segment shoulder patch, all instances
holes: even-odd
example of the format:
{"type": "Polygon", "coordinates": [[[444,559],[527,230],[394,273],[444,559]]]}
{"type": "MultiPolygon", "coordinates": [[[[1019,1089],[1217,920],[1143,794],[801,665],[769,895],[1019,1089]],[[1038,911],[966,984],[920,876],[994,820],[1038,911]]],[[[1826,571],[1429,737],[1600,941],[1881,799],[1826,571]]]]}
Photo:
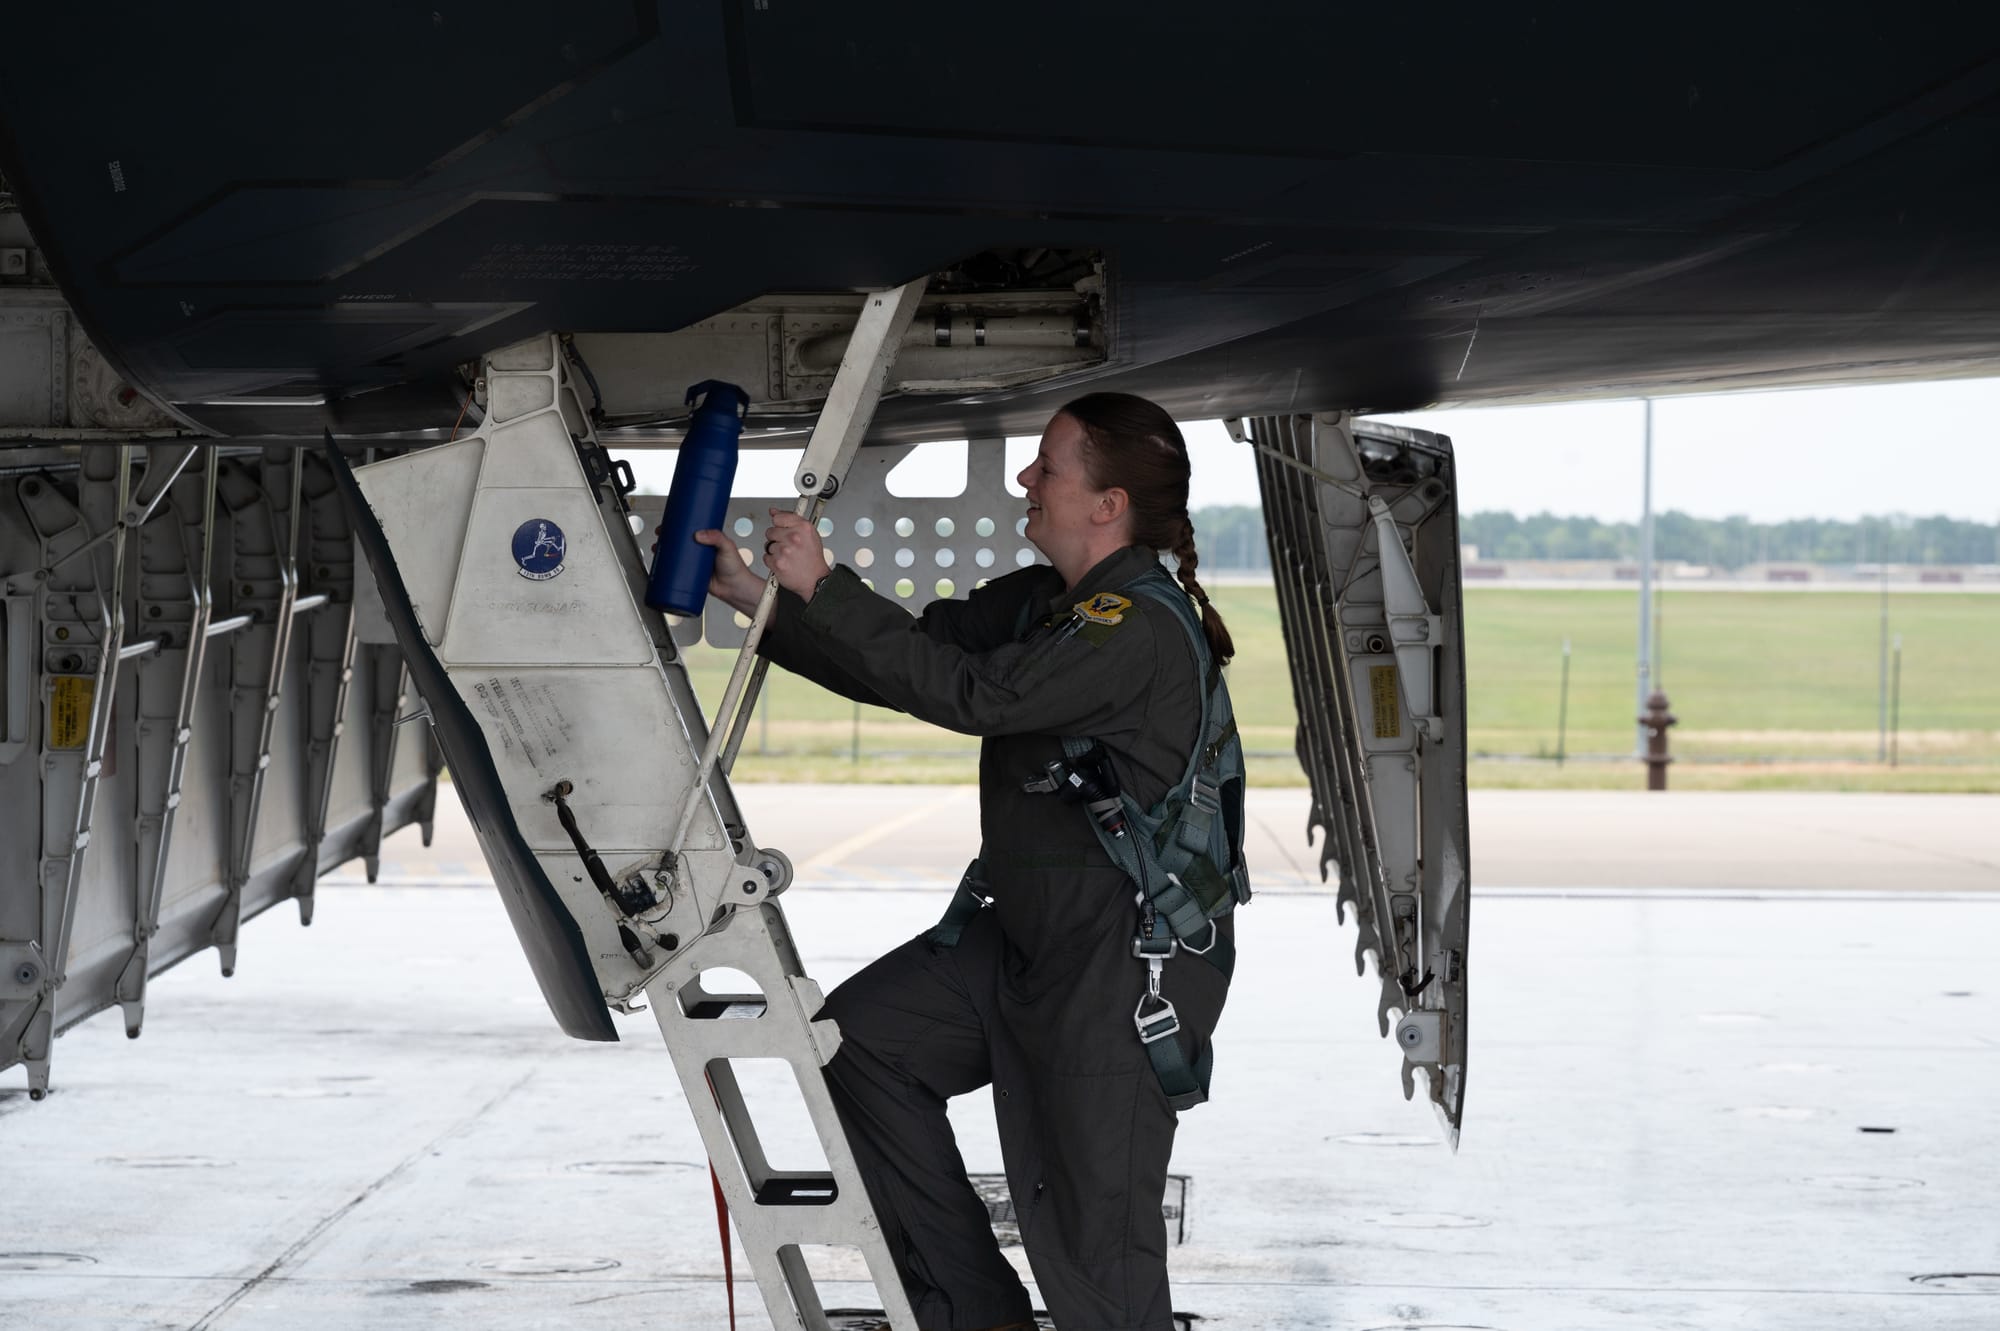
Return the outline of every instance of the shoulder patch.
{"type": "Polygon", "coordinates": [[[1125,611],[1131,608],[1133,603],[1129,598],[1112,593],[1099,593],[1074,605],[1073,610],[1084,621],[1093,624],[1113,626],[1121,623],[1125,611]]]}

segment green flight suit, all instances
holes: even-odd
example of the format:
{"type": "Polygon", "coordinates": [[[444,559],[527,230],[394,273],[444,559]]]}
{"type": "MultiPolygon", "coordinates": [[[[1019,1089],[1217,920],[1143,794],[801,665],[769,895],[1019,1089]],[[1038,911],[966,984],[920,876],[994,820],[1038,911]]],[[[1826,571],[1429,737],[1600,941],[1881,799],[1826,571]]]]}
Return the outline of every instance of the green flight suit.
{"type": "MultiPolygon", "coordinates": [[[[950,948],[919,936],[837,987],[825,1007],[844,1035],[827,1076],[924,1331],[986,1327],[1028,1317],[1028,1296],[997,1248],[986,1210],[969,1185],[945,1115],[946,1098],[990,1084],[1015,1213],[1038,1288],[1060,1331],[1167,1331],[1172,1325],[1162,1205],[1175,1119],[1132,1023],[1147,968],[1130,953],[1137,917],[1133,884],[1105,855],[1081,805],[1022,789],[1062,753],[1062,736],[1095,736],[1107,749],[1120,784],[1148,807],[1183,776],[1201,719],[1200,671],[1185,629],[1169,611],[1141,597],[1090,620],[1073,609],[1099,593],[1116,593],[1156,561],[1152,551],[1132,546],[1109,557],[1068,590],[1055,570],[1037,565],[994,580],[962,601],[933,602],[918,619],[841,567],[824,580],[809,604],[785,592],[764,651],[775,662],[848,696],[979,737],[983,892],[992,899],[950,948]]],[[[1204,959],[1182,953],[1166,964],[1163,988],[1181,1015],[1180,1039],[1190,1062],[1207,1043],[1225,999],[1227,979],[1204,959]]]]}

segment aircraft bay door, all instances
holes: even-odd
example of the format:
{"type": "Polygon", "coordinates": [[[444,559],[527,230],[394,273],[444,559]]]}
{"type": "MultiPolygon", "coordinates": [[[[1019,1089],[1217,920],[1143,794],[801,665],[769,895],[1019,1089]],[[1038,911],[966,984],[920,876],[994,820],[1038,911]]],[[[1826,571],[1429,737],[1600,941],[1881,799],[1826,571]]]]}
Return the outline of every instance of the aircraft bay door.
{"type": "Polygon", "coordinates": [[[1321,834],[1321,873],[1336,875],[1340,908],[1357,918],[1356,970],[1372,956],[1380,986],[1378,1026],[1401,1047],[1405,1095],[1413,1095],[1419,1073],[1454,1147],[1462,1118],[1466,1058],[1469,883],[1462,601],[1455,468],[1448,438],[1332,414],[1260,417],[1231,427],[1256,449],[1271,560],[1298,713],[1297,751],[1313,792],[1311,823],[1321,834]]]}
{"type": "Polygon", "coordinates": [[[381,834],[430,817],[437,773],[425,735],[394,727],[400,670],[394,647],[369,649],[391,666],[359,680],[350,673],[353,547],[341,517],[326,506],[324,465],[300,450],[104,440],[73,448],[16,445],[0,453],[0,905],[0,1070],[23,1062],[34,1098],[46,1092],[54,1036],[116,1002],[132,1035],[143,1029],[147,978],[214,944],[230,970],[239,923],[291,896],[306,903],[316,876],[379,845],[381,834]]]}

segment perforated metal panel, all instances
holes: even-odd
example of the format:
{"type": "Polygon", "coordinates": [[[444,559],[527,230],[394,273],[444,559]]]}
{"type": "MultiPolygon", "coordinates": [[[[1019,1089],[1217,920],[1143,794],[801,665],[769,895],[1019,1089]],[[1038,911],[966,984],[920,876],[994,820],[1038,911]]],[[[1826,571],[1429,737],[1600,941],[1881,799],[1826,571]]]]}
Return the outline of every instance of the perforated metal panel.
{"type": "MultiPolygon", "coordinates": [[[[889,494],[886,478],[916,448],[938,445],[872,445],[862,448],[845,483],[826,507],[819,526],[828,552],[836,563],[848,564],[881,593],[897,598],[914,611],[935,598],[965,596],[980,582],[1046,559],[1020,534],[1025,524],[1025,500],[1008,492],[1004,439],[970,440],[965,489],[955,497],[902,498],[889,494]]],[[[763,537],[773,507],[790,510],[797,496],[733,497],[725,524],[761,575],[763,537]]],[[[711,599],[700,621],[691,619],[674,627],[675,641],[684,647],[702,639],[714,647],[739,647],[746,627],[728,606],[711,599]]],[[[659,496],[635,497],[631,503],[646,527],[641,546],[647,547],[666,501],[659,496]]]]}

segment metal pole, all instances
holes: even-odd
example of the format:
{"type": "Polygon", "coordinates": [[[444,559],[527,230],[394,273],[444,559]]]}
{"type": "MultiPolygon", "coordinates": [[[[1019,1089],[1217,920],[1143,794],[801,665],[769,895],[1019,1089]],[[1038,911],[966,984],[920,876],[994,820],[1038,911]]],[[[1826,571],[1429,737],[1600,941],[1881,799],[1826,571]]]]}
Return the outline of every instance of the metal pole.
{"type": "Polygon", "coordinates": [[[1898,765],[1899,732],[1900,728],[1900,683],[1902,652],[1901,634],[1896,634],[1893,643],[1893,673],[1889,763],[1892,768],[1898,765]]]}
{"type": "Polygon", "coordinates": [[[1646,726],[1636,718],[1644,714],[1651,689],[1650,670],[1652,649],[1651,636],[1653,557],[1653,522],[1651,497],[1653,436],[1653,400],[1644,399],[1643,461],[1642,468],[1642,509],[1640,529],[1639,624],[1635,718],[1635,756],[1643,757],[1646,749],[1646,726]]]}
{"type": "MultiPolygon", "coordinates": [[[[800,495],[794,512],[817,524],[821,509],[843,482],[874,413],[900,342],[914,315],[928,279],[924,276],[891,291],[875,293],[865,303],[794,476],[800,495]]],[[[750,668],[740,708],[726,691],[723,712],[734,712],[720,757],[720,770],[730,772],[749,726],[753,707],[768,671],[768,659],[759,656],[750,668]]],[[[752,653],[773,605],[778,583],[773,575],[755,616],[743,652],[752,653]]],[[[705,756],[701,772],[711,770],[705,756]]]]}
{"type": "Polygon", "coordinates": [[[1663,676],[1662,663],[1664,586],[1655,589],[1653,600],[1652,643],[1650,681],[1652,691],[1663,691],[1663,676]]]}
{"type": "Polygon", "coordinates": [[[1878,761],[1888,761],[1888,729],[1889,601],[1887,538],[1885,533],[1880,574],[1879,650],[1878,679],[1878,761]]]}
{"type": "Polygon", "coordinates": [[[1558,740],[1556,748],[1556,759],[1559,769],[1563,764],[1566,754],[1566,721],[1570,674],[1571,640],[1565,636],[1562,645],[1561,679],[1558,729],[1558,740]]]}
{"type": "MultiPolygon", "coordinates": [[[[872,419],[900,341],[915,312],[928,278],[923,276],[903,286],[868,296],[814,427],[795,478],[799,493],[793,512],[816,522],[821,504],[838,490],[872,419]]],[[[684,802],[668,855],[678,857],[716,770],[730,771],[746,732],[768,662],[756,653],[775,606],[779,582],[772,574],[760,596],[684,802]]]]}

